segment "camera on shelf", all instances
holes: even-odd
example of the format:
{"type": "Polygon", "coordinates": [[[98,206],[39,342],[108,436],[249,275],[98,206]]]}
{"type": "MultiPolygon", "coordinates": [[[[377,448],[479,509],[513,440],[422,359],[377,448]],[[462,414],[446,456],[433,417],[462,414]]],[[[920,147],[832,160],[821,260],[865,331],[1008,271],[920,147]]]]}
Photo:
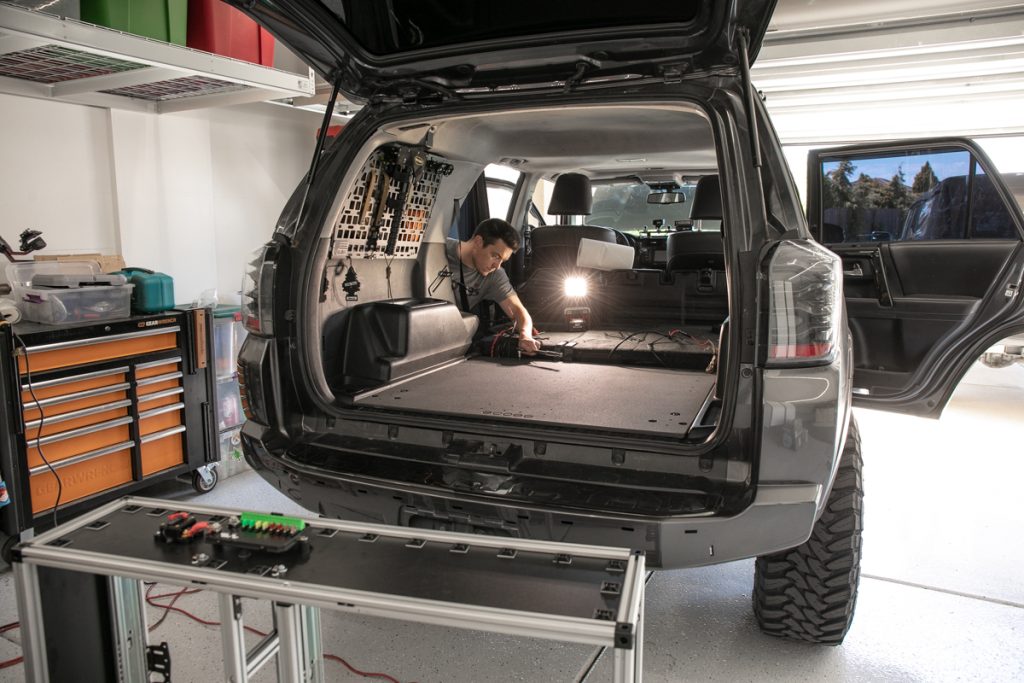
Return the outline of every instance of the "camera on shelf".
{"type": "Polygon", "coordinates": [[[27,229],[20,234],[19,251],[15,251],[7,241],[0,235],[0,252],[12,262],[16,261],[15,256],[23,256],[29,253],[40,250],[46,247],[47,243],[42,237],[42,232],[37,230],[27,229]]]}
{"type": "Polygon", "coordinates": [[[46,241],[42,238],[42,232],[37,230],[27,229],[20,234],[20,251],[25,254],[45,248],[47,245],[46,241]]]}

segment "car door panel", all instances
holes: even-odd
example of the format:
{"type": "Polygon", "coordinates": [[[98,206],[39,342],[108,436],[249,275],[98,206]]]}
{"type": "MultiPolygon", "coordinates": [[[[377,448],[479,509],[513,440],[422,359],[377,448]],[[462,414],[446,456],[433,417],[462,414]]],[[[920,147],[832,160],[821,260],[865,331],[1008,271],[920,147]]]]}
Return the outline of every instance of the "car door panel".
{"type": "Polygon", "coordinates": [[[809,159],[809,220],[813,233],[842,258],[848,321],[854,348],[854,395],[859,405],[937,417],[963,372],[991,336],[1014,325],[1024,326],[1024,312],[1017,291],[1024,268],[1019,207],[1009,201],[986,157],[967,140],[945,141],[811,151],[809,159]],[[885,194],[920,166],[921,171],[901,189],[907,193],[900,203],[885,194]],[[934,162],[935,172],[930,182],[919,182],[926,169],[921,160],[934,162]],[[882,162],[893,159],[900,162],[897,172],[887,175],[882,162]],[[961,176],[946,162],[955,154],[962,166],[961,176]],[[869,195],[876,205],[856,203],[869,195]],[[845,188],[837,182],[838,173],[845,173],[845,188]],[[1002,214],[992,219],[993,201],[1002,214]]]}
{"type": "Polygon", "coordinates": [[[887,245],[894,270],[898,276],[903,295],[907,297],[957,295],[981,298],[995,281],[1019,243],[1018,241],[979,241],[953,242],[909,242],[887,245]]]}

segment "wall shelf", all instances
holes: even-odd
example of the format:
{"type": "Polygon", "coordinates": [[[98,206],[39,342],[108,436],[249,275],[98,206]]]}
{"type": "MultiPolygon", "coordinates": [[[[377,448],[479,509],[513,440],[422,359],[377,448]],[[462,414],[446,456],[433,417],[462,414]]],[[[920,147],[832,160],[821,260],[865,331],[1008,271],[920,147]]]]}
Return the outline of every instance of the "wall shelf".
{"type": "Polygon", "coordinates": [[[297,74],[216,55],[66,18],[39,13],[0,2],[0,92],[10,94],[92,106],[155,113],[165,113],[278,99],[309,97],[316,93],[313,71],[297,74]]]}

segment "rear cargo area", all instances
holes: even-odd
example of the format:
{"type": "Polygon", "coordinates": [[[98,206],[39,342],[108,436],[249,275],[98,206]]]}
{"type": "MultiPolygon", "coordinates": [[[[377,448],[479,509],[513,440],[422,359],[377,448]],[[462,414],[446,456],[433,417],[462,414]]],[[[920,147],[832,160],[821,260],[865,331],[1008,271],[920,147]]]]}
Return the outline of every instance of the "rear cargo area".
{"type": "Polygon", "coordinates": [[[517,359],[476,357],[358,396],[355,406],[450,416],[508,419],[540,426],[572,427],[598,431],[621,431],[659,437],[683,437],[697,421],[713,391],[716,376],[697,370],[517,359]]]}

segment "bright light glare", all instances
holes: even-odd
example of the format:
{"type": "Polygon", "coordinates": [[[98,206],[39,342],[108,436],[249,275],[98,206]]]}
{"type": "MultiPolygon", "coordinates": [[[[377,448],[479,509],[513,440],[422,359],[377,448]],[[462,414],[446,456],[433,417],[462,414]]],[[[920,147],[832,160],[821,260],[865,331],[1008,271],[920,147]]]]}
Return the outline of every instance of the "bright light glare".
{"type": "Polygon", "coordinates": [[[588,287],[586,278],[581,277],[577,277],[567,277],[564,282],[564,292],[567,297],[580,298],[586,296],[588,287]]]}

